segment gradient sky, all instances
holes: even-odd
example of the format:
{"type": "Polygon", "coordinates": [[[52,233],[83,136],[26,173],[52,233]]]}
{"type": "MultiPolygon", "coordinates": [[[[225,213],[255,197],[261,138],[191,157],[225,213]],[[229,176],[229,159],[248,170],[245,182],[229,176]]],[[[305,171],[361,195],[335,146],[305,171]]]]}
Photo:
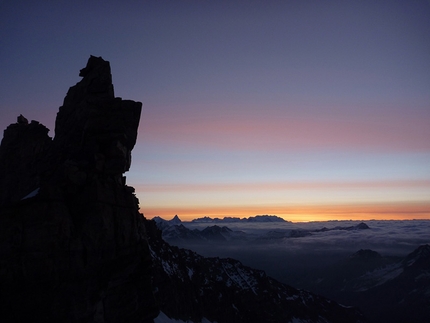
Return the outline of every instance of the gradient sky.
{"type": "Polygon", "coordinates": [[[79,70],[84,67],[89,55],[101,56],[111,63],[116,96],[143,102],[143,112],[131,171],[126,174],[128,184],[136,188],[142,212],[149,218],[158,215],[168,219],[177,213],[183,220],[204,216],[252,216],[258,214],[275,214],[294,221],[338,219],[397,219],[430,218],[430,1],[79,1],[0,1],[0,128],[5,129],[20,114],[43,123],[53,132],[55,116],[69,87],[80,81],[79,70]]]}

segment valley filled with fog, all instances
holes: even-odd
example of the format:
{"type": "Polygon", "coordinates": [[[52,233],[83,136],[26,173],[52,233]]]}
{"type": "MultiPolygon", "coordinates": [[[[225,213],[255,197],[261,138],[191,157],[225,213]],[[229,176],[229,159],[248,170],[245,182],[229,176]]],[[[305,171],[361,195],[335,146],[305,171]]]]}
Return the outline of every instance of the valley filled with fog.
{"type": "Polygon", "coordinates": [[[280,281],[298,288],[309,288],[313,280],[318,280],[327,270],[341,264],[349,259],[353,254],[362,249],[369,249],[375,251],[385,258],[394,262],[406,256],[421,245],[430,244],[430,220],[390,221],[372,220],[363,222],[359,221],[338,221],[295,223],[284,221],[267,222],[227,221],[217,221],[205,220],[190,222],[185,222],[177,220],[164,221],[163,238],[170,243],[183,248],[190,249],[206,257],[230,257],[240,260],[244,265],[263,270],[269,275],[280,281]],[[210,233],[205,236],[195,236],[191,233],[196,231],[210,233]],[[177,231],[180,226],[189,230],[187,234],[177,231]]]}

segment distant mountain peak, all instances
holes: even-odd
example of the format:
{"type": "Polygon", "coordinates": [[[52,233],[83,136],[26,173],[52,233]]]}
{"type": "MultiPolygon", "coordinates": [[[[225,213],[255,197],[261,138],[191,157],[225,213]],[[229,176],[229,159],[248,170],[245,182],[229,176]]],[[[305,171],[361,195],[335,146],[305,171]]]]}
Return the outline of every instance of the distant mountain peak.
{"type": "Polygon", "coordinates": [[[217,225],[212,225],[214,226],[209,226],[202,230],[202,232],[231,232],[233,231],[226,226],[221,227],[217,225]]]}
{"type": "Polygon", "coordinates": [[[195,219],[190,222],[199,223],[217,223],[224,222],[222,223],[251,222],[288,222],[282,218],[275,215],[255,215],[257,216],[252,216],[248,218],[228,217],[224,217],[223,219],[217,218],[211,218],[206,216],[204,217],[195,219]]]}
{"type": "Polygon", "coordinates": [[[364,259],[362,260],[375,259],[382,258],[381,254],[378,253],[378,252],[368,249],[360,249],[360,250],[356,252],[350,256],[350,259],[364,259]]]}
{"type": "Polygon", "coordinates": [[[421,257],[426,257],[424,258],[430,257],[430,246],[429,244],[425,244],[418,247],[414,252],[415,254],[415,252],[421,257]]]}
{"type": "Polygon", "coordinates": [[[182,222],[180,218],[179,219],[178,215],[175,215],[172,219],[168,221],[171,224],[181,224],[182,222]]]}
{"type": "Polygon", "coordinates": [[[429,244],[425,244],[420,246],[407,256],[405,260],[404,259],[404,264],[409,267],[413,265],[422,267],[423,266],[430,269],[430,246],[429,244]]]}
{"type": "Polygon", "coordinates": [[[337,226],[333,228],[331,228],[323,227],[322,229],[312,230],[315,232],[324,232],[334,230],[344,230],[348,231],[363,230],[370,229],[370,227],[366,224],[363,222],[362,222],[358,224],[359,225],[345,227],[337,226]]]}
{"type": "Polygon", "coordinates": [[[284,219],[275,215],[255,215],[257,216],[247,218],[248,222],[286,222],[284,219]]]}
{"type": "Polygon", "coordinates": [[[360,223],[354,228],[359,229],[361,230],[362,229],[370,229],[368,225],[366,223],[362,222],[360,223]]]}

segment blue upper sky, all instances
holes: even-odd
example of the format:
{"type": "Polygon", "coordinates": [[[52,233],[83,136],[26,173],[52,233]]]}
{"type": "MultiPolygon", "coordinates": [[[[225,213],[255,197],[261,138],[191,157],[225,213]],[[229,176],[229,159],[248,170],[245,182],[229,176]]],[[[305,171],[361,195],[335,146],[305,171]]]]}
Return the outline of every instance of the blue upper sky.
{"type": "Polygon", "coordinates": [[[367,207],[368,217],[430,217],[430,3],[425,1],[250,1],[0,1],[0,128],[4,129],[20,114],[46,124],[53,135],[55,115],[69,87],[79,81],[79,70],[84,67],[89,55],[101,56],[111,62],[115,95],[144,103],[137,147],[134,151],[132,169],[128,175],[128,183],[136,187],[142,212],[149,216],[178,214],[183,218],[208,215],[250,215],[273,212],[299,220],[318,218],[318,208],[335,207],[338,211],[327,216],[348,218],[352,206],[367,207]],[[313,210],[299,211],[313,205],[313,210]],[[378,212],[368,211],[377,206],[378,212]],[[340,211],[346,205],[349,211],[340,211]]]}

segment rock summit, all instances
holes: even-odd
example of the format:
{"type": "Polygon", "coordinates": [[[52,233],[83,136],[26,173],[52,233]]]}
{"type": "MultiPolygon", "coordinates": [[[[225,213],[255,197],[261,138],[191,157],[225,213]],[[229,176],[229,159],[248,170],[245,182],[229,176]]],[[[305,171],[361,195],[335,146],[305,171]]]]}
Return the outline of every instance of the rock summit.
{"type": "Polygon", "coordinates": [[[134,101],[115,98],[109,62],[91,55],[85,68],[80,71],[81,81],[70,88],[57,115],[55,127],[55,137],[51,139],[45,126],[35,121],[30,122],[22,115],[5,130],[0,149],[0,290],[1,317],[6,322],[28,322],[36,319],[46,322],[151,322],[157,313],[152,292],[150,269],[150,255],[143,220],[133,188],[127,186],[123,175],[131,166],[131,152],[136,142],[142,104],[134,101]]]}

